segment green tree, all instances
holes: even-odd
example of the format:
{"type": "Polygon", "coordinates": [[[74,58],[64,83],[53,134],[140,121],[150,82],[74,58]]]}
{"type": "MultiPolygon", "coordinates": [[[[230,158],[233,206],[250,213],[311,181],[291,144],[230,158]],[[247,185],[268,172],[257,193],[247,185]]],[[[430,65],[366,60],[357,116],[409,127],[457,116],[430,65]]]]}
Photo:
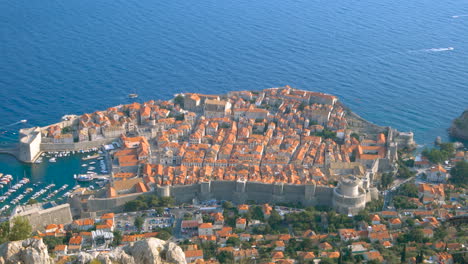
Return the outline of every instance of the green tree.
{"type": "Polygon", "coordinates": [[[297,109],[300,111],[303,111],[304,109],[307,105],[305,102],[301,102],[301,103],[298,107],[297,109]]]}
{"type": "Polygon", "coordinates": [[[27,238],[31,236],[32,230],[32,228],[28,220],[24,217],[15,217],[13,220],[13,226],[10,231],[9,236],[9,240],[12,241],[22,240],[27,238]]]}
{"type": "Polygon", "coordinates": [[[251,213],[251,218],[254,219],[262,221],[264,220],[264,215],[261,207],[259,206],[251,206],[249,210],[251,213]]]}
{"type": "Polygon", "coordinates": [[[325,139],[335,139],[336,137],[336,132],[326,129],[325,129],[321,132],[316,132],[315,135],[318,136],[323,137],[325,139]]]}
{"type": "Polygon", "coordinates": [[[72,128],[69,126],[62,128],[62,134],[72,133],[70,132],[72,132],[72,128]]]}
{"type": "Polygon", "coordinates": [[[232,202],[228,201],[224,201],[222,205],[225,210],[231,209],[235,207],[232,202]]]}
{"type": "Polygon", "coordinates": [[[49,251],[53,250],[57,244],[58,245],[64,244],[64,240],[63,237],[59,237],[47,236],[43,238],[43,242],[47,245],[49,251]]]}
{"type": "Polygon", "coordinates": [[[405,196],[416,198],[418,197],[418,189],[416,185],[412,183],[406,183],[402,185],[401,185],[399,189],[398,190],[398,194],[405,196]]]}
{"type": "Polygon", "coordinates": [[[177,95],[174,99],[174,103],[180,105],[183,109],[184,105],[184,96],[180,95],[177,95]]]}
{"type": "Polygon", "coordinates": [[[427,158],[433,163],[440,164],[452,157],[454,156],[455,149],[453,143],[443,143],[438,147],[441,149],[434,149],[436,148],[430,149],[424,149],[421,154],[427,158]]]}
{"type": "Polygon", "coordinates": [[[133,211],[138,211],[145,210],[147,209],[147,205],[142,201],[138,199],[130,201],[129,201],[124,204],[124,211],[130,212],[133,211]]]}
{"type": "Polygon", "coordinates": [[[10,225],[8,221],[7,221],[0,223],[0,244],[4,243],[8,241],[9,241],[10,225]]]}
{"type": "Polygon", "coordinates": [[[215,258],[217,254],[217,248],[218,248],[217,244],[211,241],[200,244],[203,252],[204,258],[206,260],[208,260],[212,258],[215,258]]]}
{"type": "Polygon", "coordinates": [[[226,242],[226,245],[234,247],[239,247],[241,243],[240,239],[237,237],[229,237],[226,242]]]}
{"type": "Polygon", "coordinates": [[[165,230],[158,231],[158,234],[155,236],[158,238],[163,240],[167,240],[171,237],[171,233],[165,230]]]}
{"type": "Polygon", "coordinates": [[[175,202],[173,197],[161,197],[160,199],[159,206],[163,207],[167,207],[173,205],[175,202]]]}
{"type": "Polygon", "coordinates": [[[333,260],[334,259],[328,258],[321,258],[321,259],[320,263],[323,264],[331,264],[338,263],[333,260]]]}
{"type": "Polygon", "coordinates": [[[393,198],[393,203],[396,209],[415,209],[419,207],[414,203],[409,200],[408,199],[407,197],[399,195],[398,195],[393,198]]]}
{"type": "Polygon", "coordinates": [[[455,147],[453,143],[449,142],[445,143],[441,143],[439,146],[440,150],[446,153],[448,157],[453,157],[455,153],[455,147]]]}
{"type": "Polygon", "coordinates": [[[413,228],[408,232],[403,235],[398,237],[398,241],[401,243],[412,242],[422,243],[424,240],[424,236],[422,230],[417,228],[413,228]]]}
{"type": "Polygon", "coordinates": [[[313,241],[309,238],[305,238],[300,242],[299,249],[303,251],[310,251],[314,249],[314,245],[315,245],[313,241]]]}
{"type": "Polygon", "coordinates": [[[383,174],[382,175],[381,180],[381,184],[384,189],[386,189],[392,184],[394,179],[393,180],[393,176],[392,173],[385,173],[383,174]]]}
{"type": "Polygon", "coordinates": [[[405,263],[406,261],[406,244],[403,244],[403,248],[401,254],[401,263],[405,263]]]}
{"type": "Polygon", "coordinates": [[[382,197],[379,197],[379,199],[370,201],[366,205],[366,209],[370,212],[374,212],[382,210],[382,209],[384,202],[382,197]]]}
{"type": "Polygon", "coordinates": [[[399,160],[398,162],[399,168],[398,166],[397,177],[400,178],[407,179],[416,175],[416,172],[412,171],[407,167],[406,162],[399,160]]]}
{"type": "Polygon", "coordinates": [[[268,222],[270,226],[274,229],[278,229],[281,223],[282,218],[281,217],[277,211],[273,209],[271,212],[269,219],[268,217],[268,222]]]}
{"type": "Polygon", "coordinates": [[[234,256],[231,252],[225,251],[221,251],[217,256],[217,260],[221,263],[234,263],[234,256]]]}
{"type": "Polygon", "coordinates": [[[451,177],[450,180],[453,184],[458,185],[463,187],[467,185],[468,181],[468,162],[464,161],[461,161],[456,163],[454,167],[450,170],[451,177]]]}
{"type": "Polygon", "coordinates": [[[136,228],[137,228],[140,232],[144,223],[144,219],[140,216],[137,216],[134,221],[134,224],[136,228]]]}
{"type": "Polygon", "coordinates": [[[423,263],[423,259],[424,260],[422,249],[416,257],[416,263],[423,263]]]}
{"type": "Polygon", "coordinates": [[[116,246],[120,245],[121,242],[123,237],[122,232],[119,230],[114,230],[113,232],[114,238],[112,242],[113,247],[114,246],[116,246]]]}

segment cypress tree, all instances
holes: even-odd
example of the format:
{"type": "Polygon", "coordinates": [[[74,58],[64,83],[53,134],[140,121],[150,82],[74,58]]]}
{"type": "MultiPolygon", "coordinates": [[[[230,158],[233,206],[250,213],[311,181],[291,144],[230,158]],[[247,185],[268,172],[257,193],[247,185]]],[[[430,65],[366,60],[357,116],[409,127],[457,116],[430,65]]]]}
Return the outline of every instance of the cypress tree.
{"type": "Polygon", "coordinates": [[[401,253],[401,263],[405,263],[406,261],[406,244],[404,244],[403,247],[403,249],[401,253]]]}

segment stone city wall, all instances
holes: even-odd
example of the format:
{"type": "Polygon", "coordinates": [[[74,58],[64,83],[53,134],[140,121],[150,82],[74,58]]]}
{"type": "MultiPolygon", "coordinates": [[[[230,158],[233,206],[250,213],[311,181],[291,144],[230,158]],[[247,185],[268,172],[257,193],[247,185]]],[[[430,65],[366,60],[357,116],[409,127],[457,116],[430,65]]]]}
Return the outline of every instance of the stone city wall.
{"type": "Polygon", "coordinates": [[[117,138],[105,138],[107,139],[103,139],[92,141],[87,141],[72,143],[43,143],[40,145],[41,151],[45,152],[62,151],[75,151],[93,148],[98,147],[104,144],[109,144],[117,140],[115,139],[117,138]]]}
{"type": "Polygon", "coordinates": [[[17,216],[22,216],[28,219],[33,231],[39,230],[44,232],[46,224],[68,224],[72,222],[72,217],[69,204],[63,204],[48,209],[40,210],[32,210],[20,213],[11,217],[13,218],[17,216]]]}
{"type": "Polygon", "coordinates": [[[111,212],[119,211],[123,208],[120,208],[127,202],[133,200],[134,200],[138,197],[144,193],[133,193],[135,194],[124,195],[126,196],[121,196],[113,198],[89,198],[87,202],[87,207],[89,212],[108,211],[113,211],[111,212]]]}
{"type": "MultiPolygon", "coordinates": [[[[189,185],[167,186],[157,186],[154,192],[144,193],[147,194],[156,194],[160,196],[171,196],[179,203],[192,203],[193,199],[197,199],[203,201],[212,199],[221,200],[227,200],[236,203],[244,203],[248,201],[253,201],[259,203],[295,203],[300,202],[306,206],[313,206],[317,205],[333,207],[335,201],[337,206],[342,207],[348,207],[359,210],[365,205],[366,197],[365,193],[357,197],[335,197],[334,188],[326,186],[304,185],[274,184],[268,184],[256,182],[230,181],[211,181],[189,185]]],[[[136,199],[141,193],[114,198],[92,198],[88,200],[88,212],[105,211],[110,211],[122,206],[125,202],[136,199]]]]}

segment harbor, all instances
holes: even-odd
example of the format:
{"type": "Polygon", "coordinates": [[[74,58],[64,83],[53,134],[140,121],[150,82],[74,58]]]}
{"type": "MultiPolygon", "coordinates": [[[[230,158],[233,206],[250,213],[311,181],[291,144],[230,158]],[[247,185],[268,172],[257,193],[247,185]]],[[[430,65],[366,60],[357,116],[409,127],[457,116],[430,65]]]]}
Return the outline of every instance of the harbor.
{"type": "Polygon", "coordinates": [[[31,164],[26,164],[18,162],[12,155],[0,155],[0,160],[8,166],[2,168],[0,172],[0,216],[6,216],[18,205],[24,205],[30,202],[44,202],[53,201],[59,203],[65,202],[70,195],[76,190],[80,188],[85,188],[91,191],[101,189],[109,180],[109,169],[105,157],[106,153],[96,148],[92,148],[87,150],[44,152],[31,164]]]}

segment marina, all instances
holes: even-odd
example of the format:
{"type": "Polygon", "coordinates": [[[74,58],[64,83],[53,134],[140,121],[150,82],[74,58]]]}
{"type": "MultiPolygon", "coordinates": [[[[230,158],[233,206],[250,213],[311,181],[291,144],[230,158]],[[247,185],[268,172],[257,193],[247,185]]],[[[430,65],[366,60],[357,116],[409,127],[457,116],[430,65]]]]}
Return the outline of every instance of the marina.
{"type": "MultiPolygon", "coordinates": [[[[3,172],[0,172],[0,215],[5,216],[18,205],[24,205],[30,202],[46,202],[50,201],[63,202],[77,189],[81,187],[87,188],[90,190],[97,190],[103,187],[109,180],[109,175],[107,175],[107,165],[103,156],[105,152],[98,151],[98,147],[86,150],[54,152],[43,152],[37,160],[31,164],[19,164],[20,166],[9,168],[2,168],[3,172]]],[[[15,164],[14,160],[9,164],[15,164]]]]}

